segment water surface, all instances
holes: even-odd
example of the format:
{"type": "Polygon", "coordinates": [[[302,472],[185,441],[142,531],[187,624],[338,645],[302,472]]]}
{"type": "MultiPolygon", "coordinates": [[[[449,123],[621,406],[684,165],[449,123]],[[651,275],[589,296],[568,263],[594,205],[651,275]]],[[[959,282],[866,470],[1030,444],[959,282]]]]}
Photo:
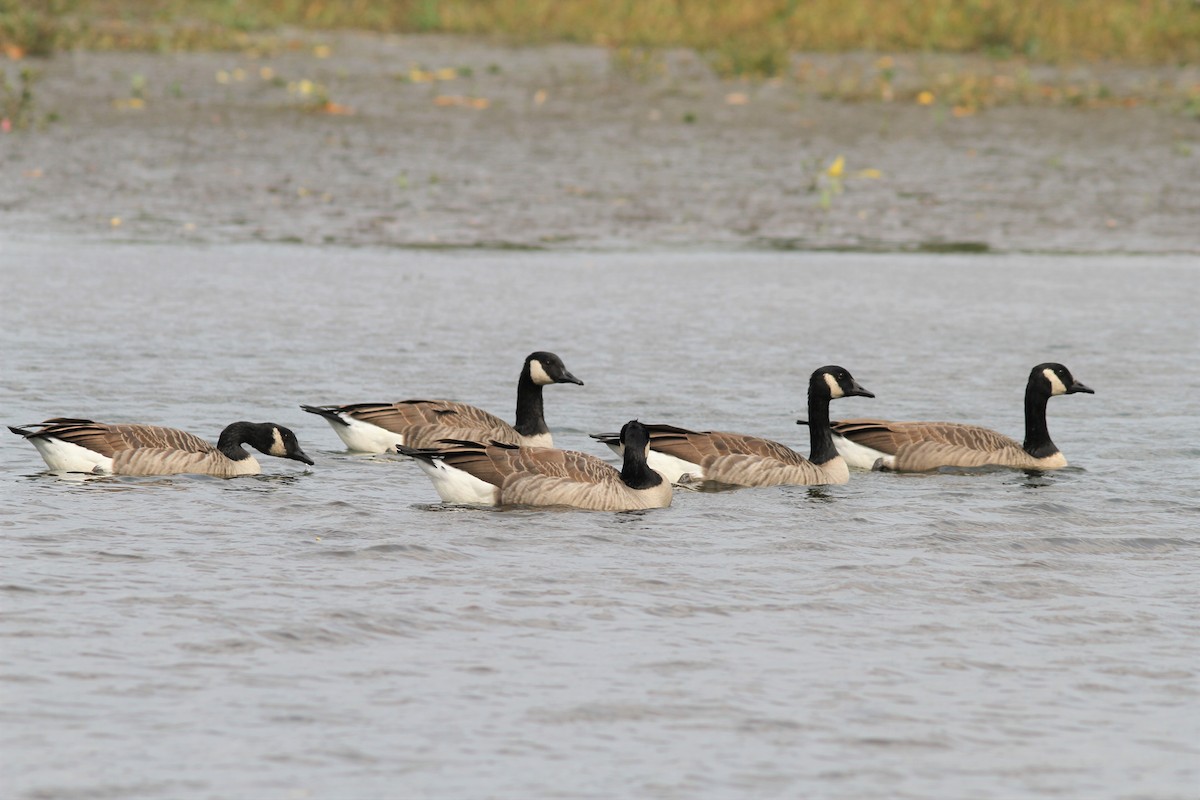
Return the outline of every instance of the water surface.
{"type": "Polygon", "coordinates": [[[1194,259],[721,253],[450,253],[266,246],[183,247],[22,241],[0,246],[3,422],[18,425],[57,415],[174,425],[211,439],[234,419],[271,420],[293,427],[316,467],[263,457],[264,476],[225,481],[201,477],[62,479],[45,474],[35,450],[16,436],[0,437],[0,598],[0,765],[5,796],[17,798],[302,797],[1194,797],[1200,771],[1198,414],[1199,270],[1194,259]],[[413,463],[346,453],[328,425],[296,405],[432,396],[464,399],[509,417],[521,359],[534,349],[554,350],[587,385],[547,388],[547,417],[560,445],[605,455],[586,435],[632,418],[761,434],[806,449],[803,393],[812,368],[841,363],[878,397],[835,401],[834,415],[974,421],[1020,436],[1023,383],[1032,364],[1057,359],[1098,392],[1051,400],[1050,431],[1073,465],[1060,473],[909,476],[856,473],[848,486],[678,493],[671,509],[625,514],[445,509],[413,463]]]}

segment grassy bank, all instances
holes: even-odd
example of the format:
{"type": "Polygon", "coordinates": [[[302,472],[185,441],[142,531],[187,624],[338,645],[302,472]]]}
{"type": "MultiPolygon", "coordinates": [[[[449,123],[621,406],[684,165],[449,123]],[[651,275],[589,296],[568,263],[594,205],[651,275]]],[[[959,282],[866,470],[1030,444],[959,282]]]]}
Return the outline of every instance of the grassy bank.
{"type": "Polygon", "coordinates": [[[1200,4],[1189,0],[613,0],[393,0],[87,0],[0,0],[0,45],[10,56],[47,54],[70,48],[176,50],[235,48],[245,45],[252,35],[288,25],[319,29],[352,28],[386,32],[435,32],[495,35],[520,43],[570,41],[629,48],[687,47],[707,54],[721,73],[775,75],[784,71],[790,51],[975,52],[1053,62],[1106,59],[1152,64],[1173,64],[1200,61],[1200,4]]]}

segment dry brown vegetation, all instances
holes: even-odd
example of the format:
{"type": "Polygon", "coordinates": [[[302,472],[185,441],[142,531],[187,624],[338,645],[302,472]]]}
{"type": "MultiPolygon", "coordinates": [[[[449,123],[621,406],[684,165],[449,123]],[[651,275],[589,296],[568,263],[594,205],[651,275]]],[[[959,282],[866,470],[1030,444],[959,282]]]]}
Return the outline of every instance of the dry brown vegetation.
{"type": "MultiPolygon", "coordinates": [[[[717,74],[730,78],[788,80],[819,97],[849,101],[916,102],[962,116],[1002,104],[1103,107],[1152,104],[1200,117],[1200,82],[1186,65],[1200,64],[1200,3],[1193,0],[719,0],[638,0],[634,2],[596,2],[589,0],[174,0],[0,0],[0,51],[13,60],[71,49],[169,52],[230,50],[267,55],[296,45],[296,31],[363,30],[381,32],[433,32],[467,34],[518,44],[572,41],[608,47],[616,69],[649,79],[665,74],[668,50],[682,48],[699,53],[717,74]],[[1152,67],[1111,81],[1095,66],[1105,65],[1152,67]]],[[[7,107],[29,96],[30,77],[19,91],[14,75],[2,77],[7,107]]],[[[313,107],[341,111],[345,106],[320,96],[313,107]]]]}
{"type": "Polygon", "coordinates": [[[516,42],[573,41],[628,48],[686,47],[706,54],[722,74],[776,75],[785,72],[790,53],[799,51],[970,52],[1051,62],[1112,59],[1169,65],[1200,60],[1200,5],[1190,0],[817,0],[644,0],[608,3],[591,0],[394,0],[169,0],[0,0],[0,45],[10,52],[45,54],[64,48],[176,50],[234,48],[245,45],[248,35],[291,25],[313,28],[348,28],[392,32],[442,32],[500,36],[516,42]]]}

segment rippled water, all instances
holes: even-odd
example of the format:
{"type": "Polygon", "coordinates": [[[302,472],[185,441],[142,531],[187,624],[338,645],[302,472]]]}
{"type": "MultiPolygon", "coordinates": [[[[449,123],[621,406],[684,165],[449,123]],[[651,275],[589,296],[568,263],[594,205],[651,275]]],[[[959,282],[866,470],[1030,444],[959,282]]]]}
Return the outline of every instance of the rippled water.
{"type": "Polygon", "coordinates": [[[265,476],[227,481],[196,477],[65,480],[45,474],[35,450],[13,435],[0,438],[1,782],[8,798],[601,797],[1193,797],[1200,779],[1200,615],[1196,598],[1200,548],[1199,264],[1187,259],[724,253],[452,253],[251,246],[201,248],[7,241],[0,248],[3,373],[0,402],[6,425],[65,415],[176,425],[211,439],[233,419],[272,420],[293,427],[316,467],[263,457],[265,476]],[[836,401],[833,415],[967,420],[1020,435],[1023,382],[1033,363],[1060,359],[1098,393],[1051,400],[1050,430],[1074,466],[1055,474],[854,475],[849,486],[678,493],[671,509],[636,514],[503,512],[445,509],[413,463],[347,454],[329,427],[296,405],[445,395],[511,415],[520,360],[533,349],[553,349],[587,385],[548,388],[546,413],[560,445],[603,454],[584,434],[638,418],[759,434],[807,448],[800,417],[807,373],[824,363],[842,363],[878,398],[836,401]]]}

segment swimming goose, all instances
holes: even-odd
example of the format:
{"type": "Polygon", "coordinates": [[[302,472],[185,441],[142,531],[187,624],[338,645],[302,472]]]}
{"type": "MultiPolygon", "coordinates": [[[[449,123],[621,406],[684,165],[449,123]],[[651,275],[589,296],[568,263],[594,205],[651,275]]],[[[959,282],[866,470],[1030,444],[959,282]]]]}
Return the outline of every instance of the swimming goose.
{"type": "Polygon", "coordinates": [[[430,478],[443,502],[495,506],[563,506],[589,510],[618,511],[664,507],[671,503],[672,485],[647,465],[648,436],[645,426],[633,419],[622,428],[620,438],[626,449],[620,472],[599,458],[579,452],[547,448],[523,448],[505,443],[447,442],[438,447],[418,448],[396,445],[397,452],[413,457],[430,478]]]}
{"type": "Polygon", "coordinates": [[[552,353],[538,351],[526,357],[518,382],[515,425],[510,425],[497,417],[471,405],[447,400],[406,400],[393,403],[359,403],[347,405],[313,406],[301,405],[301,409],[324,417],[350,450],[374,453],[388,452],[398,443],[414,448],[432,446],[442,439],[501,442],[525,446],[552,447],[553,441],[543,415],[542,386],[559,383],[585,384],[567,370],[559,357],[552,353]]]}
{"type": "Polygon", "coordinates": [[[1050,438],[1046,420],[1046,408],[1049,397],[1077,393],[1094,394],[1094,390],[1076,380],[1066,367],[1058,363],[1042,363],[1031,369],[1025,392],[1025,439],[1024,444],[984,427],[946,422],[897,422],[869,419],[852,419],[833,422],[834,443],[849,465],[869,469],[875,467],[906,472],[925,471],[943,467],[1001,466],[1041,470],[1057,469],[1067,465],[1067,460],[1050,438]]]}
{"type": "Polygon", "coordinates": [[[261,473],[260,463],[241,446],[247,443],[264,454],[300,461],[311,466],[314,462],[301,450],[293,431],[272,423],[233,422],[223,430],[216,446],[187,432],[171,428],[133,424],[104,424],[85,419],[53,418],[40,423],[35,430],[9,426],[10,431],[27,438],[37,449],[52,471],[131,475],[205,474],[222,478],[261,473]]]}
{"type": "MultiPolygon", "coordinates": [[[[808,411],[813,424],[810,431],[810,459],[775,441],[733,433],[689,430],[668,425],[647,425],[650,436],[649,465],[675,483],[679,483],[685,474],[690,480],[730,486],[812,485],[844,483],[850,478],[848,468],[833,446],[829,424],[829,404],[832,399],[852,396],[875,397],[872,393],[860,386],[847,370],[838,366],[825,366],[813,372],[809,380],[808,411]]],[[[622,448],[617,437],[612,434],[591,434],[619,454],[622,448]]]]}

